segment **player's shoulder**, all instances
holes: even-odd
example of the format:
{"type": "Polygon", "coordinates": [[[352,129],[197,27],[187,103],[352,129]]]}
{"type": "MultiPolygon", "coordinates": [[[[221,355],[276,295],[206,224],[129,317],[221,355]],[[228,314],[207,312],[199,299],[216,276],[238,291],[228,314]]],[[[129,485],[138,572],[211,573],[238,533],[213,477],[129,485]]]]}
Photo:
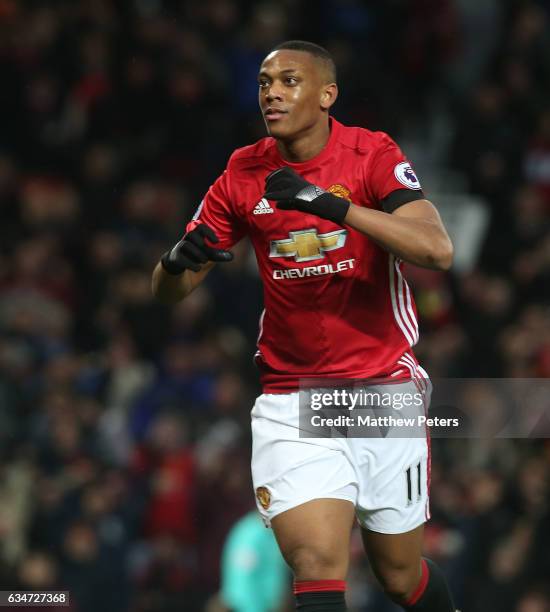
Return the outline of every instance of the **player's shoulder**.
{"type": "Polygon", "coordinates": [[[390,135],[382,131],[373,131],[363,127],[355,126],[347,126],[342,124],[338,124],[338,141],[346,148],[355,150],[359,153],[370,154],[380,151],[392,146],[397,146],[395,142],[390,135]]]}
{"type": "Polygon", "coordinates": [[[252,144],[236,149],[232,154],[229,159],[227,166],[228,171],[235,173],[253,171],[266,166],[271,158],[275,153],[276,146],[275,141],[272,137],[265,137],[252,144]]]}

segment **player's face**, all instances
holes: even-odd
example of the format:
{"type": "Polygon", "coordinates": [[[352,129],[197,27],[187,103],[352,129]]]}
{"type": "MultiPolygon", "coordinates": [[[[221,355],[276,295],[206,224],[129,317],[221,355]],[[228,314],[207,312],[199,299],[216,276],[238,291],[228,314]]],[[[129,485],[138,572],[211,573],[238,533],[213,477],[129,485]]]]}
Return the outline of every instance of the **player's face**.
{"type": "Polygon", "coordinates": [[[322,68],[313,56],[305,52],[289,50],[280,50],[269,54],[263,62],[258,76],[259,88],[259,103],[268,132],[273,138],[285,140],[297,137],[311,129],[317,123],[326,119],[325,111],[331,105],[327,103],[327,89],[326,76],[322,68]]]}

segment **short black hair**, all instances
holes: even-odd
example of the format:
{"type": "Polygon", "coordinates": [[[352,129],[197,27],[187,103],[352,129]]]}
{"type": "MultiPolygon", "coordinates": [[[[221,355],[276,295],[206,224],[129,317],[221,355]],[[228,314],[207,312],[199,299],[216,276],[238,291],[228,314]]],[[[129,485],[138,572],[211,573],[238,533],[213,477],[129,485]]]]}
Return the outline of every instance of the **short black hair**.
{"type": "Polygon", "coordinates": [[[325,65],[330,81],[336,83],[337,77],[336,65],[332,56],[328,50],[318,44],[302,40],[289,40],[281,43],[271,49],[270,53],[281,50],[292,50],[305,52],[322,61],[325,65]]]}

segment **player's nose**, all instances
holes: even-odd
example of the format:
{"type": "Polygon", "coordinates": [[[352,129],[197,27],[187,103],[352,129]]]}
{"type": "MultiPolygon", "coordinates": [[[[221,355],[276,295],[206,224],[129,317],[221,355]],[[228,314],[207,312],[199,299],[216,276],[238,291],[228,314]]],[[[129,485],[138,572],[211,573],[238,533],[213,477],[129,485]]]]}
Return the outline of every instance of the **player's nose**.
{"type": "Polygon", "coordinates": [[[268,103],[272,102],[276,100],[281,100],[282,98],[282,94],[280,88],[274,84],[270,87],[269,87],[265,93],[265,98],[268,103]]]}

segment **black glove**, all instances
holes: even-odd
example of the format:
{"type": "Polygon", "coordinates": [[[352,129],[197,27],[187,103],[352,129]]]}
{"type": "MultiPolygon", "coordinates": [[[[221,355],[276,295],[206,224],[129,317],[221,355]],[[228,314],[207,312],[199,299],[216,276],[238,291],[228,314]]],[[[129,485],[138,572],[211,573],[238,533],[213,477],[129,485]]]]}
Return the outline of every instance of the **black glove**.
{"type": "Polygon", "coordinates": [[[214,244],[220,241],[211,228],[204,224],[200,224],[191,231],[185,234],[183,238],[171,249],[164,254],[161,259],[161,264],[165,271],[173,275],[178,275],[182,273],[187,269],[197,272],[201,269],[201,265],[208,261],[223,262],[227,262],[233,260],[233,254],[229,251],[212,248],[205,243],[205,238],[214,244]]]}
{"type": "Polygon", "coordinates": [[[351,202],[323,190],[319,187],[306,181],[292,169],[288,167],[282,167],[269,174],[266,178],[266,191],[263,197],[267,199],[277,201],[277,208],[288,210],[297,210],[315,215],[342,225],[351,202]]]}

